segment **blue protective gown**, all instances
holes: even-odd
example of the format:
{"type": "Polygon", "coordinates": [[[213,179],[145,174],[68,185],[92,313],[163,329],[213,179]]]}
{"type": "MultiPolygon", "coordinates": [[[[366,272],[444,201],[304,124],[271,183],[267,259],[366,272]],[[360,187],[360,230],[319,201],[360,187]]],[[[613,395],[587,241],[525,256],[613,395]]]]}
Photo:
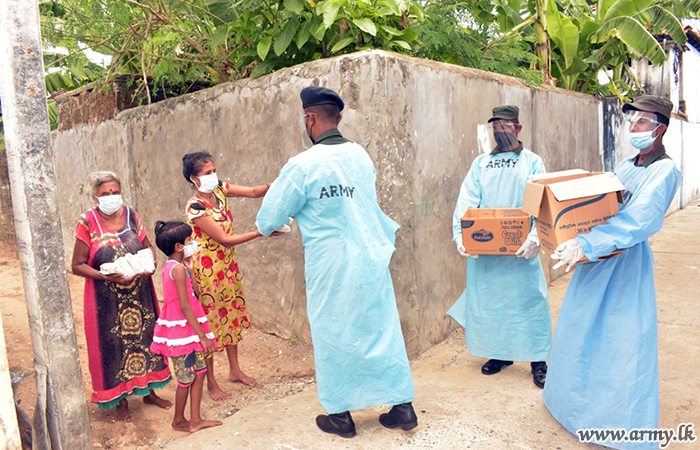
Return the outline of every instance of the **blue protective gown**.
{"type": "Polygon", "coordinates": [[[378,205],[376,193],[376,170],[366,151],[356,143],[349,142],[335,145],[316,145],[289,160],[267,193],[257,216],[256,226],[265,235],[281,227],[294,215],[300,229],[305,250],[305,272],[308,314],[312,336],[319,400],[324,409],[331,414],[383,404],[394,405],[412,401],[414,397],[414,388],[402,333],[389,266],[394,251],[395,233],[400,226],[384,214],[378,205]]]}
{"type": "MultiPolygon", "coordinates": [[[[448,313],[465,328],[465,337],[468,350],[472,355],[492,359],[523,361],[546,361],[549,355],[552,329],[546,280],[539,257],[529,260],[509,255],[481,255],[476,259],[467,257],[467,288],[448,313]]],[[[542,159],[527,149],[523,149],[519,155],[515,152],[506,152],[495,154],[481,154],[474,161],[462,185],[453,217],[453,241],[462,241],[461,218],[468,208],[520,208],[523,202],[525,186],[530,175],[546,172],[542,159]]],[[[537,236],[534,223],[530,234],[537,236]]]]}
{"type": "MultiPolygon", "coordinates": [[[[679,186],[680,173],[671,159],[658,160],[647,167],[634,165],[634,157],[621,162],[614,171],[626,189],[619,213],[605,224],[594,227],[591,231],[576,238],[588,259],[592,261],[617,249],[625,249],[624,253],[607,260],[578,265],[569,285],[558,319],[543,398],[545,404],[555,418],[572,433],[584,428],[613,428],[618,429],[657,428],[659,419],[659,385],[657,343],[657,313],[653,272],[654,258],[647,239],[661,229],[664,216],[679,186]]],[[[608,440],[603,445],[623,449],[658,449],[658,443],[612,443],[608,440]]]]}

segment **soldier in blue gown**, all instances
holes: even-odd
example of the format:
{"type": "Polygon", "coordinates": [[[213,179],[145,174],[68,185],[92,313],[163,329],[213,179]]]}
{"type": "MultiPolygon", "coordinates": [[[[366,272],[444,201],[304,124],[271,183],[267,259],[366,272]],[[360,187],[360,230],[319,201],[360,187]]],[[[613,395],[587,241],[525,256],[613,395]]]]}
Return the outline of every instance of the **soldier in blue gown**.
{"type": "Polygon", "coordinates": [[[380,415],[379,420],[384,427],[408,430],[417,426],[417,418],[411,403],[414,397],[414,388],[401,328],[389,266],[395,247],[395,233],[399,226],[382,212],[377,201],[375,168],[367,152],[359,145],[343,137],[337,128],[344,104],[336,92],[326,88],[308,87],[301,91],[306,131],[315,145],[289,160],[267,193],[255,222],[261,234],[270,234],[295,217],[301,232],[305,253],[305,272],[308,314],[313,342],[319,400],[328,414],[317,416],[316,423],[321,430],[348,438],[356,435],[355,426],[349,411],[382,404],[392,406],[390,412],[380,415]]]}
{"type": "MultiPolygon", "coordinates": [[[[530,361],[534,383],[540,388],[544,387],[551,341],[551,319],[546,281],[539,257],[539,242],[534,225],[516,255],[484,255],[467,258],[467,288],[448,313],[465,328],[466,343],[470,354],[490,359],[482,367],[482,374],[491,375],[500,372],[503,366],[511,365],[515,361],[530,361]]],[[[497,146],[488,154],[481,154],[474,160],[462,185],[453,217],[453,239],[460,254],[468,257],[462,244],[461,218],[468,208],[518,208],[522,206],[525,187],[531,175],[546,172],[541,158],[523,146],[517,138],[522,127],[519,123],[519,110],[517,106],[505,105],[494,108],[490,121],[497,146]]]]}
{"type": "MultiPolygon", "coordinates": [[[[681,177],[675,164],[666,153],[662,141],[670,120],[672,102],[659,97],[643,96],[622,108],[629,116],[631,143],[640,153],[623,161],[616,167],[615,172],[626,189],[620,211],[606,223],[559,246],[553,257],[571,269],[583,255],[591,262],[577,266],[564,299],[557,323],[550,359],[548,378],[543,394],[544,403],[556,419],[571,433],[590,428],[617,429],[657,429],[659,421],[659,384],[657,342],[657,314],[653,271],[654,259],[648,239],[661,229],[664,216],[678,189],[681,177]],[[606,260],[596,261],[617,248],[623,253],[606,260]]],[[[597,443],[619,449],[657,449],[659,442],[613,442],[606,440],[597,443]]]]}

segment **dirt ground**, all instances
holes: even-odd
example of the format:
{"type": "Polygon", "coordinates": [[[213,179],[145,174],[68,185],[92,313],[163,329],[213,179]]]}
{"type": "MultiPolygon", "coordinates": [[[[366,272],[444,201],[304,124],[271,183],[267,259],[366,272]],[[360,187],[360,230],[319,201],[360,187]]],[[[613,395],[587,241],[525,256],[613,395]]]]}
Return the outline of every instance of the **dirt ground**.
{"type": "MultiPolygon", "coordinates": [[[[443,341],[410,362],[416,394],[414,403],[419,423],[418,427],[408,432],[384,429],[376,419],[387,407],[379,406],[352,412],[358,435],[350,440],[323,433],[315,425],[314,416],[323,412],[318,400],[315,382],[307,389],[278,401],[257,401],[224,420],[224,425],[157,446],[165,450],[217,449],[304,450],[422,450],[471,449],[478,450],[509,449],[596,450],[604,447],[582,443],[555,420],[542,402],[542,391],[533,384],[528,363],[516,362],[495,376],[484,377],[479,370],[485,359],[470,355],[464,343],[464,330],[459,328],[443,341]]],[[[666,218],[663,229],[650,240],[656,261],[654,268],[658,311],[658,337],[660,380],[660,428],[676,430],[680,424],[694,424],[694,436],[700,435],[700,327],[700,310],[697,306],[700,281],[700,208],[697,203],[666,218]]],[[[553,281],[549,289],[552,318],[555,323],[572,273],[553,281]]],[[[671,442],[668,450],[688,450],[700,448],[696,442],[671,442]]]]}
{"type": "MultiPolygon", "coordinates": [[[[222,419],[230,416],[253,402],[277,400],[301,391],[315,382],[312,348],[250,329],[239,346],[240,363],[244,372],[256,378],[258,386],[250,388],[241,384],[225,381],[228,374],[225,354],[216,354],[216,368],[217,378],[224,389],[233,394],[230,400],[215,402],[205,393],[201,410],[206,418],[222,419]]],[[[162,443],[183,437],[187,434],[176,431],[170,427],[173,409],[166,411],[150,405],[144,405],[139,397],[129,397],[129,403],[133,423],[115,423],[113,410],[100,410],[96,404],[88,403],[93,443],[95,448],[116,449],[152,448],[155,442],[162,443]]],[[[14,373],[33,372],[32,350],[19,261],[4,250],[0,255],[0,283],[5,287],[0,298],[0,305],[10,368],[14,373]]],[[[90,398],[92,392],[88,364],[83,318],[83,278],[68,274],[86,399],[90,398]]],[[[36,396],[36,379],[32,376],[23,381],[18,390],[18,397],[24,410],[32,417],[36,396]]],[[[157,393],[163,397],[174,402],[176,386],[174,379],[168,386],[157,393]]]]}
{"type": "MultiPolygon", "coordinates": [[[[551,416],[541,400],[542,391],[533,385],[528,363],[517,362],[497,376],[484,378],[479,369],[485,360],[470,355],[464,344],[464,330],[459,328],[444,341],[410,362],[417,394],[414,403],[419,419],[419,427],[409,432],[384,429],[376,419],[387,408],[380,406],[352,412],[358,431],[357,438],[346,439],[322,433],[315,425],[314,416],[323,412],[318,400],[310,348],[255,331],[248,332],[241,346],[241,367],[259,380],[259,387],[225,384],[234,398],[217,404],[205,396],[203,410],[210,418],[224,419],[223,426],[188,435],[170,429],[171,412],[145,405],[136,399],[130,401],[133,424],[113,423],[113,412],[101,411],[94,405],[89,405],[93,441],[96,448],[133,449],[153,448],[170,450],[232,448],[287,450],[464,449],[593,449],[602,447],[581,443],[551,416]]],[[[690,423],[700,427],[700,319],[697,303],[700,283],[700,241],[697,237],[700,224],[700,205],[696,203],[666,218],[662,231],[650,239],[656,260],[655,271],[659,332],[660,394],[660,428],[674,429],[680,424],[690,423]]],[[[0,302],[10,366],[19,371],[31,371],[32,365],[27,319],[18,260],[0,254],[0,280],[5,286],[0,302]]],[[[82,314],[82,279],[69,275],[86,395],[89,399],[90,389],[82,314]]],[[[554,281],[549,290],[552,318],[556,321],[571,274],[554,281]]],[[[21,387],[18,394],[29,413],[35,399],[35,381],[30,377],[21,387]]],[[[670,449],[684,450],[698,447],[696,443],[671,443],[670,449]]],[[[219,380],[225,379],[222,354],[217,360],[219,380]]],[[[174,399],[175,383],[162,391],[165,398],[174,399]]]]}

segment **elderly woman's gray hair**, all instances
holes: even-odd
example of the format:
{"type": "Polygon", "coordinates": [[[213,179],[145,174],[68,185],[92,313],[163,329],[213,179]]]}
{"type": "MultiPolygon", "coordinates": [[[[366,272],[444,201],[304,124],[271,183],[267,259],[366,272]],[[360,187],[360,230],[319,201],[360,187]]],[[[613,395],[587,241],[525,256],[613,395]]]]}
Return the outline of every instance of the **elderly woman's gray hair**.
{"type": "Polygon", "coordinates": [[[91,173],[88,177],[88,187],[89,191],[92,196],[96,196],[100,186],[106,183],[112,182],[116,182],[121,188],[121,181],[114,172],[108,171],[99,171],[91,173]]]}

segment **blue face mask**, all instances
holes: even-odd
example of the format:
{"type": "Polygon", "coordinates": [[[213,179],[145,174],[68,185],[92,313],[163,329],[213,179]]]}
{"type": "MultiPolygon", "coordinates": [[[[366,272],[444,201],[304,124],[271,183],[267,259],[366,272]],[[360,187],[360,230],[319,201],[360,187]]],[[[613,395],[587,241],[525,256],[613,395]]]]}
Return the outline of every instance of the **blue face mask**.
{"type": "Polygon", "coordinates": [[[630,133],[629,140],[632,146],[640,150],[646,149],[652,145],[657,138],[653,135],[654,130],[642,132],[634,132],[630,133]]]}

